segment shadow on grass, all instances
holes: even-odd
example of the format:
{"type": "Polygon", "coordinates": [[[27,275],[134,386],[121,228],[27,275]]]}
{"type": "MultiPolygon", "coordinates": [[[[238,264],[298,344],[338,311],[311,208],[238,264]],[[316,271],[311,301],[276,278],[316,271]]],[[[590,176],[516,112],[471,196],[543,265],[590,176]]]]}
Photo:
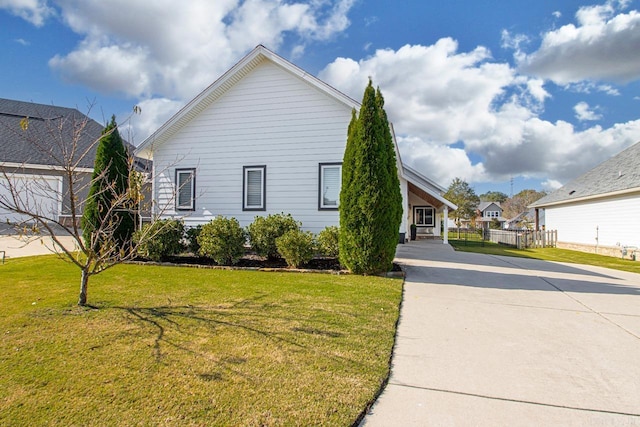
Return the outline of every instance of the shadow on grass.
{"type": "MultiPolygon", "coordinates": [[[[309,327],[308,318],[304,326],[300,325],[299,317],[293,314],[284,315],[267,309],[273,307],[272,303],[255,304],[262,296],[257,296],[252,299],[246,299],[224,307],[214,306],[169,305],[150,307],[139,307],[117,306],[109,308],[124,311],[135,324],[151,326],[153,330],[153,354],[157,362],[161,363],[166,353],[166,346],[203,358],[214,359],[221,365],[237,374],[242,374],[231,367],[245,363],[247,358],[222,354],[215,356],[197,350],[188,344],[190,340],[211,337],[222,327],[237,329],[257,338],[274,342],[280,347],[305,352],[355,366],[363,366],[361,362],[345,356],[336,355],[328,350],[333,347],[325,341],[344,337],[344,333],[327,329],[322,320],[316,321],[309,327]],[[172,338],[181,334],[190,334],[188,339],[184,341],[172,338]],[[323,341],[316,346],[303,336],[323,341]]],[[[202,379],[209,381],[222,379],[219,373],[201,375],[202,379]]]]}

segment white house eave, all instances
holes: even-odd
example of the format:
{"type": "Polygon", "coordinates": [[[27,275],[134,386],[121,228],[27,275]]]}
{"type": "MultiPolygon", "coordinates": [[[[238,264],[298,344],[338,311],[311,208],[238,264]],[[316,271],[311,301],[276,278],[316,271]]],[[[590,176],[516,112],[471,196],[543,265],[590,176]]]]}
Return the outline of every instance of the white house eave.
{"type": "MultiPolygon", "coordinates": [[[[459,207],[453,203],[446,199],[433,189],[432,185],[432,181],[428,179],[422,175],[411,169],[410,169],[403,165],[401,177],[427,193],[428,194],[445,205],[451,210],[455,210],[459,207]]],[[[436,188],[440,188],[440,186],[436,186],[436,188]]]]}
{"type": "Polygon", "coordinates": [[[437,191],[440,192],[444,192],[447,190],[435,182],[409,166],[403,165],[404,170],[405,168],[405,173],[408,175],[412,175],[419,178],[427,183],[437,191]]]}
{"type": "Polygon", "coordinates": [[[269,60],[273,63],[298,77],[322,92],[351,108],[359,108],[360,104],[356,101],[281,57],[263,46],[259,45],[181,109],[171,118],[140,144],[136,151],[136,155],[151,160],[153,156],[153,148],[162,144],[173,136],[185,125],[226,92],[241,79],[254,69],[265,60],[269,60]]]}
{"type": "MultiPolygon", "coordinates": [[[[25,163],[1,162],[0,167],[23,169],[45,170],[50,171],[67,171],[64,167],[53,165],[46,165],[25,163]]],[[[73,170],[76,172],[84,172],[91,173],[93,172],[93,168],[75,167],[73,170]]]]}
{"type": "Polygon", "coordinates": [[[594,195],[587,196],[570,199],[566,199],[558,201],[540,204],[534,203],[528,206],[528,208],[544,208],[550,206],[555,206],[574,203],[577,202],[586,201],[604,198],[609,197],[613,197],[628,194],[636,193],[640,193],[640,187],[634,187],[628,189],[594,195]]]}

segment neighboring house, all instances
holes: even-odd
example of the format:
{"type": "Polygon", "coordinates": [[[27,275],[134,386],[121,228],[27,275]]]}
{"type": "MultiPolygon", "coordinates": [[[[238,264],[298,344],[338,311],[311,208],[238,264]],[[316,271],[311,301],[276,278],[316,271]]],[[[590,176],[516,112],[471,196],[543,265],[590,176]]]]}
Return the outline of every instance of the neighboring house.
{"type": "Polygon", "coordinates": [[[480,228],[489,229],[492,223],[499,224],[500,229],[504,228],[504,224],[506,220],[502,215],[503,210],[501,207],[499,202],[493,202],[481,201],[476,211],[476,226],[480,228]]]}
{"type": "MultiPolygon", "coordinates": [[[[624,247],[640,247],[640,142],[623,151],[555,191],[537,201],[530,206],[540,213],[544,210],[546,230],[557,230],[558,247],[567,248],[616,256],[620,256],[624,247]]],[[[627,250],[630,255],[634,250],[627,250]]]]}
{"type": "MultiPolygon", "coordinates": [[[[536,212],[534,208],[530,208],[511,218],[506,220],[505,224],[505,228],[509,230],[534,230],[536,226],[535,221],[536,216],[536,212]]],[[[538,211],[538,224],[540,227],[544,227],[544,211],[538,211]]]]}
{"type": "MultiPolygon", "coordinates": [[[[31,211],[63,223],[68,223],[70,216],[69,178],[65,175],[62,163],[65,159],[76,163],[74,189],[79,192],[76,199],[81,203],[86,199],[93,169],[97,142],[104,127],[75,109],[6,99],[0,99],[0,198],[10,197],[9,182],[19,191],[18,197],[31,211]],[[70,149],[75,137],[77,141],[74,156],[64,151],[70,149]]],[[[29,220],[28,216],[8,212],[0,207],[0,222],[20,223],[29,220]]],[[[138,169],[145,168],[147,161],[139,158],[135,164],[138,169]]]]}
{"type": "MultiPolygon", "coordinates": [[[[317,233],[327,226],[340,224],[338,211],[343,158],[352,110],[361,108],[359,103],[265,48],[259,45],[164,124],[138,147],[137,154],[152,160],[154,169],[153,196],[157,216],[183,218],[187,227],[205,223],[219,215],[237,218],[243,227],[249,225],[255,217],[284,212],[301,221],[304,229],[317,233]]],[[[397,162],[403,200],[404,214],[400,232],[408,236],[409,224],[415,222],[425,234],[441,235],[441,223],[456,206],[442,197],[445,190],[423,175],[403,164],[396,146],[397,162]]]]}

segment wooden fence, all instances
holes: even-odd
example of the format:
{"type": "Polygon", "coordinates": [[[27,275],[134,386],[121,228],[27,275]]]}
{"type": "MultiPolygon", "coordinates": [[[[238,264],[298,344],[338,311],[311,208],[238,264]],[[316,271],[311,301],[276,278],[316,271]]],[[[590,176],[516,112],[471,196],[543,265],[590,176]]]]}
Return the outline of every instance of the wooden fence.
{"type": "Polygon", "coordinates": [[[513,231],[488,229],[488,231],[485,231],[485,239],[495,243],[503,244],[516,247],[519,249],[530,248],[534,248],[555,247],[557,240],[557,230],[533,231],[513,231]]]}

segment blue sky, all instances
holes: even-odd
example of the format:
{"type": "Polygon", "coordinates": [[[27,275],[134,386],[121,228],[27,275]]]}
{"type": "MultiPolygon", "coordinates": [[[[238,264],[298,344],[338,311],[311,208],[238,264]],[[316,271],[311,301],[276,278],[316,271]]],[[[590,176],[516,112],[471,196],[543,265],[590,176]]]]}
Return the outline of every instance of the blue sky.
{"type": "Polygon", "coordinates": [[[369,76],[385,95],[387,112],[394,125],[404,161],[445,186],[456,176],[467,180],[479,194],[492,189],[510,194],[526,188],[553,189],[640,140],[640,17],[638,0],[530,2],[462,0],[447,2],[360,0],[193,0],[186,2],[171,0],[0,0],[0,25],[4,54],[0,59],[0,97],[79,108],[102,123],[114,113],[124,123],[135,105],[141,106],[142,114],[131,118],[128,139],[137,144],[256,45],[261,43],[359,101],[369,76]]]}

